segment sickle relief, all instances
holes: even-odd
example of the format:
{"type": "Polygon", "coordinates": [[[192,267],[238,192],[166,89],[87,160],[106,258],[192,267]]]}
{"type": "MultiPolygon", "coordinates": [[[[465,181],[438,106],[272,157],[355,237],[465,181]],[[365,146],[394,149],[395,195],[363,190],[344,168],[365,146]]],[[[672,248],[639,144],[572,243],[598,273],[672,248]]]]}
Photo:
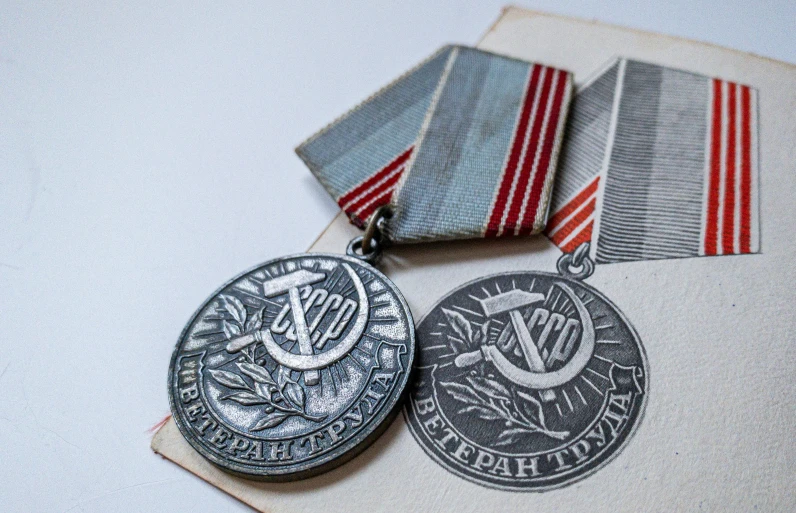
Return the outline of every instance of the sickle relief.
{"type": "MultiPolygon", "coordinates": [[[[343,299],[337,293],[326,296],[322,308],[308,326],[304,315],[305,309],[299,298],[299,309],[292,301],[290,305],[293,312],[293,321],[300,342],[304,335],[310,342],[308,351],[301,350],[297,355],[284,349],[274,340],[271,329],[262,330],[255,334],[260,337],[267,351],[277,362],[294,370],[305,371],[316,371],[336,362],[348,354],[360,338],[367,324],[369,305],[367,293],[357,273],[347,264],[341,264],[351,279],[359,300],[343,299]],[[339,307],[336,315],[325,332],[321,334],[316,330],[322,318],[336,303],[339,307]],[[350,331],[336,346],[327,351],[315,354],[314,349],[321,350],[327,342],[340,336],[353,318],[354,322],[350,331]]],[[[287,329],[280,311],[281,320],[278,316],[273,323],[284,333],[287,329]]],[[[307,296],[307,304],[311,306],[312,293],[307,296]]],[[[321,293],[315,297],[320,298],[321,293]]]]}
{"type": "Polygon", "coordinates": [[[555,395],[550,389],[566,383],[579,375],[594,354],[595,332],[591,316],[581,300],[570,287],[563,283],[556,284],[572,302],[580,321],[540,307],[533,310],[527,322],[519,311],[519,307],[529,305],[541,300],[532,294],[517,290],[489,298],[490,303],[484,305],[485,312],[494,314],[509,311],[516,338],[504,337],[503,332],[495,345],[482,345],[480,350],[456,356],[455,365],[460,368],[470,366],[484,359],[493,363],[502,375],[516,384],[524,387],[542,390],[541,398],[546,402],[555,399],[555,395]],[[519,368],[508,359],[504,353],[515,351],[518,344],[521,352],[527,359],[529,370],[519,368]],[[532,339],[531,330],[538,326],[544,326],[537,342],[532,339]],[[556,361],[567,362],[557,371],[547,371],[556,361]],[[547,348],[550,335],[559,332],[552,349],[547,348]],[[575,345],[579,334],[581,334],[581,342],[572,358],[567,361],[575,345]]]}

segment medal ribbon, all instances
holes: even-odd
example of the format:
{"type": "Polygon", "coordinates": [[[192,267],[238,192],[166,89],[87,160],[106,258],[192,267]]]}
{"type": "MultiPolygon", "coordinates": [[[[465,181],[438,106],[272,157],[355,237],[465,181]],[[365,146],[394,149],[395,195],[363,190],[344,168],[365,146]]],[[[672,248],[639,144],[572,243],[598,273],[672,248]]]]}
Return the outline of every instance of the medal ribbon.
{"type": "Polygon", "coordinates": [[[563,135],[572,89],[572,75],[565,71],[462,46],[451,46],[441,50],[300,145],[296,152],[355,224],[362,227],[379,207],[390,203],[394,214],[385,227],[385,235],[394,243],[535,234],[542,231],[546,221],[555,168],[563,135]]]}

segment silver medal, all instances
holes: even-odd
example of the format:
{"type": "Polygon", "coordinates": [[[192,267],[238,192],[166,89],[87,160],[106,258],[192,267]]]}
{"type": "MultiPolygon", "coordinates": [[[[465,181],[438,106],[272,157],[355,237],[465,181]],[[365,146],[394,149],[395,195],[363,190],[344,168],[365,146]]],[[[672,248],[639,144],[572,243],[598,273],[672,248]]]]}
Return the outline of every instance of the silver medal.
{"type": "Polygon", "coordinates": [[[397,411],[414,358],[414,327],[408,305],[392,282],[361,258],[327,254],[303,254],[272,260],[231,280],[207,300],[186,325],[173,354],[169,374],[169,394],[173,415],[182,434],[197,451],[223,469],[245,477],[267,480],[288,480],[311,476],[338,466],[360,452],[384,430],[397,411]]]}

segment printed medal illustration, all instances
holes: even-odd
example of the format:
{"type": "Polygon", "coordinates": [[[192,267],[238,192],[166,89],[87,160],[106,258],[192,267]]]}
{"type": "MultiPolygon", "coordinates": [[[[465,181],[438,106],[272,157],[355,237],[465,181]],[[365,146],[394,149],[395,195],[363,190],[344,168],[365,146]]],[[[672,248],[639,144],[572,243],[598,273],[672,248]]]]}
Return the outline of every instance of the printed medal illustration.
{"type": "Polygon", "coordinates": [[[414,325],[406,302],[391,281],[361,258],[326,254],[303,254],[273,260],[235,278],[221,288],[197,311],[183,332],[173,354],[169,374],[169,398],[176,423],[187,441],[201,454],[222,469],[244,477],[277,481],[308,477],[335,468],[363,450],[387,427],[397,411],[414,358],[414,325]]]}
{"type": "Polygon", "coordinates": [[[513,272],[485,277],[463,285],[441,300],[419,324],[417,330],[419,349],[414,387],[404,411],[412,433],[425,451],[446,469],[475,483],[495,488],[518,491],[541,491],[564,486],[590,475],[613,459],[636,430],[645,408],[648,386],[647,360],[640,339],[622,313],[602,294],[581,282],[595,270],[588,256],[588,243],[565,255],[558,261],[558,274],[535,272],[513,272]]]}

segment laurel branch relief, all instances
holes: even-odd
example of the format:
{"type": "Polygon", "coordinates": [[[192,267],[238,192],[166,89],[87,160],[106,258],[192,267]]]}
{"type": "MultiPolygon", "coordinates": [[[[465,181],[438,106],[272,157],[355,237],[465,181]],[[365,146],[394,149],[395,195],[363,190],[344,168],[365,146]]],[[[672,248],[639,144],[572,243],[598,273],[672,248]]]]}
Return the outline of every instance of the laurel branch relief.
{"type": "MultiPolygon", "coordinates": [[[[482,361],[479,365],[473,366],[463,383],[449,381],[439,383],[451,397],[462,404],[458,414],[474,415],[483,420],[501,422],[503,427],[497,438],[496,445],[501,446],[511,444],[520,436],[535,433],[562,440],[569,436],[569,431],[554,431],[546,427],[544,410],[540,401],[528,393],[513,387],[511,390],[495,379],[489,371],[493,369],[490,363],[482,361]]],[[[455,355],[461,354],[476,350],[487,341],[490,323],[488,319],[478,330],[463,315],[455,311],[442,309],[447,321],[456,336],[447,335],[448,343],[455,355]]]]}
{"type": "MultiPolygon", "coordinates": [[[[264,410],[266,415],[256,422],[250,431],[258,431],[277,426],[291,416],[297,416],[314,421],[322,421],[325,417],[310,416],[305,409],[306,397],[303,387],[291,378],[291,369],[279,364],[272,374],[267,368],[255,361],[255,353],[258,342],[251,344],[240,353],[244,356],[235,363],[238,369],[238,373],[218,369],[208,370],[213,380],[233,391],[220,397],[220,400],[232,401],[245,406],[265,406],[264,410]]],[[[220,295],[215,309],[226,318],[221,322],[225,338],[229,340],[261,330],[263,309],[250,316],[242,302],[232,295],[220,295]]]]}

